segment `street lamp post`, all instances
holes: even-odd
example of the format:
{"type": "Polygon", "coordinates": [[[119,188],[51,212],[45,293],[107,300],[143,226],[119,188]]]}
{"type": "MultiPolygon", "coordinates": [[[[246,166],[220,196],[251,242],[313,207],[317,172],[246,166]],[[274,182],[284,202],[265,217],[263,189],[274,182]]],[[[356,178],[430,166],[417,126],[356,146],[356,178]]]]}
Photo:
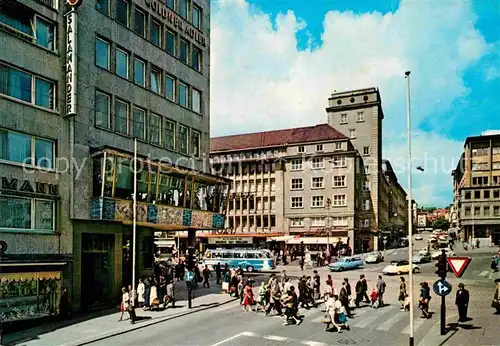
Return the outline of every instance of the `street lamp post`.
{"type": "Polygon", "coordinates": [[[134,138],[134,169],[133,180],[134,178],[133,185],[133,233],[132,238],[133,236],[132,247],[132,293],[131,291],[132,297],[132,309],[135,305],[136,273],[136,243],[137,209],[136,211],[137,205],[136,206],[137,200],[137,140],[138,139],[134,138]]]}
{"type": "Polygon", "coordinates": [[[330,219],[329,214],[331,203],[331,199],[329,198],[326,199],[327,217],[326,223],[327,237],[327,252],[329,256],[330,254],[330,219]]]}
{"type": "Polygon", "coordinates": [[[405,71],[406,85],[407,109],[407,134],[408,156],[407,168],[408,180],[408,242],[409,246],[408,253],[408,258],[410,267],[409,274],[409,288],[410,310],[410,326],[409,345],[414,346],[414,312],[413,289],[413,270],[412,266],[413,260],[413,240],[412,217],[412,195],[411,154],[411,119],[410,96],[410,71],[405,71]]]}

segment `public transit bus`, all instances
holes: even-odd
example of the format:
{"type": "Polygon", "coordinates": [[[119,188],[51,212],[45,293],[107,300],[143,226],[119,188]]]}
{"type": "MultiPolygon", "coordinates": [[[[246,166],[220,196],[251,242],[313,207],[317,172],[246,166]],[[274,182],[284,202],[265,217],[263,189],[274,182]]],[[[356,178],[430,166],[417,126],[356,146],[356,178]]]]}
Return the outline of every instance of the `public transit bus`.
{"type": "Polygon", "coordinates": [[[210,266],[214,269],[218,262],[223,267],[227,264],[231,267],[239,268],[237,267],[240,266],[245,270],[249,272],[275,269],[275,260],[271,252],[265,249],[251,249],[241,248],[229,249],[220,248],[216,249],[209,249],[204,253],[203,264],[210,266]]]}

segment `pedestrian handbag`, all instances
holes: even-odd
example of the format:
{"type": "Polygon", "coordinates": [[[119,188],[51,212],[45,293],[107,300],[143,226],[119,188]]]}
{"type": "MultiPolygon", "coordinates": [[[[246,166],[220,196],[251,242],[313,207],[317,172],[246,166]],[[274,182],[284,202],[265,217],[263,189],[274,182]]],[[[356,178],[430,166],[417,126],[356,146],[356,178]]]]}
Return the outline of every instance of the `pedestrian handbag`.
{"type": "Polygon", "coordinates": [[[222,290],[227,291],[229,290],[229,282],[223,282],[222,285],[222,290]]]}
{"type": "Polygon", "coordinates": [[[495,299],[494,299],[491,304],[491,307],[496,309],[500,309],[500,301],[495,299]]]}

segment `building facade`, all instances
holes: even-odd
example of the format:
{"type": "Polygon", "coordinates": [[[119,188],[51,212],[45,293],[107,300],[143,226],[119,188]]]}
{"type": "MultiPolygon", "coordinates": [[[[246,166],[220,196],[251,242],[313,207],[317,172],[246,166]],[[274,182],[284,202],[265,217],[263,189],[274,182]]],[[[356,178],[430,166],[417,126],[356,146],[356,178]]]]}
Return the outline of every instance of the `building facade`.
{"type": "Polygon", "coordinates": [[[358,228],[357,216],[360,205],[357,198],[361,184],[357,183],[356,168],[357,154],[348,139],[329,125],[323,124],[309,127],[211,138],[211,160],[213,164],[213,173],[233,180],[229,203],[226,226],[231,231],[227,233],[236,236],[247,235],[265,242],[267,238],[287,235],[292,237],[296,236],[321,235],[321,245],[326,245],[331,236],[331,244],[340,240],[354,248],[356,243],[355,232],[358,228]]]}
{"type": "Polygon", "coordinates": [[[463,153],[460,158],[456,168],[452,173],[454,192],[454,208],[456,213],[457,225],[460,230],[459,234],[464,241],[474,241],[478,239],[486,245],[495,244],[500,244],[500,135],[469,137],[465,140],[463,153]]]}
{"type": "MultiPolygon", "coordinates": [[[[153,269],[154,231],[190,231],[223,228],[229,181],[207,173],[209,160],[204,156],[209,149],[210,9],[208,0],[157,1],[153,0],[106,0],[72,1],[73,7],[61,0],[12,1],[0,4],[0,46],[11,48],[0,50],[0,171],[2,178],[0,205],[0,240],[7,244],[0,266],[8,267],[8,273],[2,270],[2,282],[14,282],[31,287],[30,295],[36,295],[41,283],[52,288],[48,301],[56,307],[62,286],[68,287],[74,310],[106,305],[119,299],[120,288],[131,282],[132,225],[134,184],[134,143],[137,139],[137,275],[150,275],[153,269]]],[[[30,298],[20,299],[12,292],[0,297],[0,314],[15,301],[20,310],[32,313],[30,298]]],[[[37,317],[57,313],[57,307],[35,308],[37,317]]]]}
{"type": "Polygon", "coordinates": [[[378,249],[379,243],[378,236],[374,235],[378,232],[381,217],[384,221],[388,206],[381,199],[383,182],[382,165],[382,121],[384,117],[380,94],[377,88],[363,89],[332,94],[329,100],[329,105],[327,109],[328,123],[348,138],[360,156],[362,162],[361,183],[366,187],[362,197],[371,207],[360,211],[358,218],[362,224],[359,231],[366,236],[364,242],[368,244],[370,248],[378,249]],[[386,209],[382,212],[380,208],[386,209]]]}

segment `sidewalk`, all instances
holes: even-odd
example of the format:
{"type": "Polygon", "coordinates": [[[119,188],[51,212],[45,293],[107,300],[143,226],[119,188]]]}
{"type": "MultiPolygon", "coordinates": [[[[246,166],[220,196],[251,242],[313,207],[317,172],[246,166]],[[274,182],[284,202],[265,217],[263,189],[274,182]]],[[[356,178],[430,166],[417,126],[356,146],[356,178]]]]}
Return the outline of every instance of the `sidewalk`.
{"type": "MultiPolygon", "coordinates": [[[[67,321],[63,321],[45,324],[38,327],[4,336],[3,345],[37,345],[50,346],[57,345],[72,346],[83,345],[110,337],[146,327],[150,325],[160,323],[175,318],[205,310],[235,301],[234,297],[221,293],[221,287],[212,280],[210,288],[200,288],[193,290],[194,298],[192,302],[192,309],[188,309],[187,292],[183,281],[176,283],[176,299],[175,308],[170,307],[162,311],[146,311],[136,308],[137,320],[136,324],[132,325],[126,320],[119,322],[120,313],[118,308],[112,313],[94,318],[86,316],[67,321]]],[[[124,313],[124,318],[128,318],[128,314],[124,313]]]]}

